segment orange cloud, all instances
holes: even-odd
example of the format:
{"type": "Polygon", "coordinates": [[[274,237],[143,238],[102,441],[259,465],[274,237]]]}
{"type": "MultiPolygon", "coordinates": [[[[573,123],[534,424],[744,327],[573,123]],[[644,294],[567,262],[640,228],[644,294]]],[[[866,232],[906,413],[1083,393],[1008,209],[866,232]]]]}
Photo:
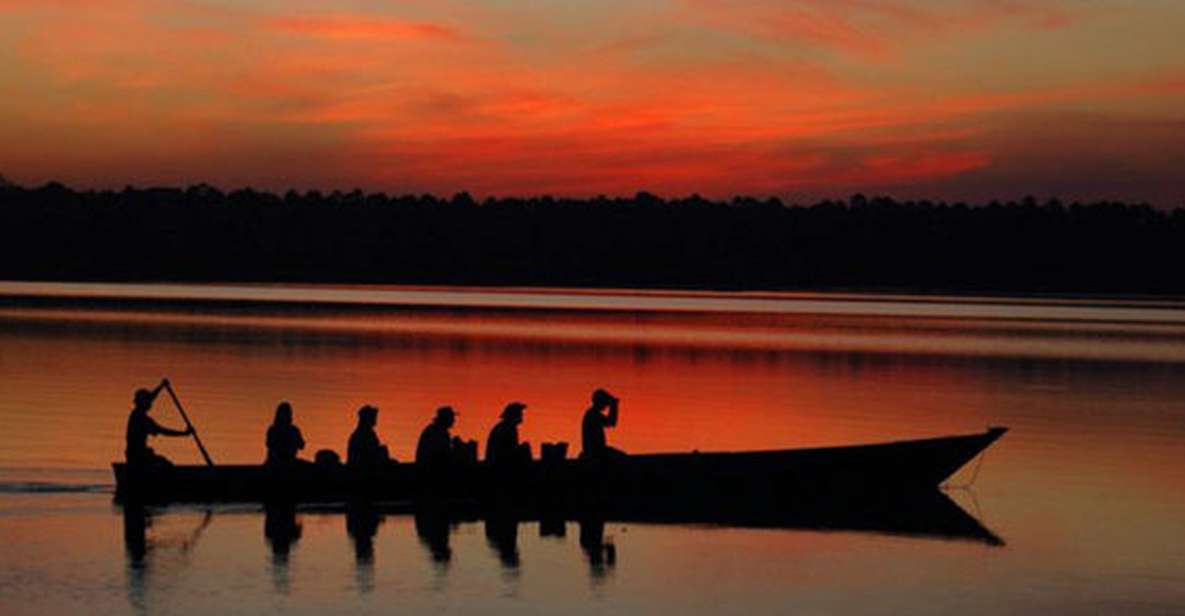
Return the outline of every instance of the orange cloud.
{"type": "Polygon", "coordinates": [[[1014,46],[1080,29],[1080,14],[1030,0],[739,0],[690,0],[680,9],[614,4],[610,6],[420,3],[386,5],[372,14],[303,14],[281,4],[246,1],[232,5],[121,0],[87,2],[0,0],[10,19],[0,26],[0,71],[11,79],[0,107],[0,140],[27,145],[0,151],[0,172],[19,181],[66,180],[77,184],[210,182],[275,188],[356,186],[393,191],[592,194],[649,191],[726,196],[735,193],[836,195],[879,187],[908,191],[920,186],[954,186],[966,178],[987,177],[1023,156],[1024,140],[981,141],[1004,113],[1048,113],[1088,105],[1114,115],[1166,109],[1185,94],[1184,72],[1163,58],[1117,56],[1111,74],[1095,74],[1058,56],[1013,75],[997,67],[1000,48],[983,43],[1002,32],[1016,35],[1014,46]],[[925,53],[928,42],[947,54],[925,53]]]}
{"type": "Polygon", "coordinates": [[[751,0],[743,3],[720,0],[686,0],[690,19],[701,19],[718,26],[742,31],[783,43],[813,46],[856,55],[865,59],[882,60],[897,57],[903,47],[919,44],[927,38],[951,35],[964,35],[997,27],[1007,22],[1043,29],[1057,29],[1071,24],[1071,15],[1049,2],[1029,0],[973,0],[969,2],[938,2],[921,6],[899,0],[751,0]]]}
{"type": "Polygon", "coordinates": [[[340,15],[302,16],[284,16],[268,18],[263,21],[264,27],[272,30],[337,40],[389,39],[404,40],[412,39],[459,40],[461,36],[452,28],[432,23],[412,22],[372,16],[340,15]]]}

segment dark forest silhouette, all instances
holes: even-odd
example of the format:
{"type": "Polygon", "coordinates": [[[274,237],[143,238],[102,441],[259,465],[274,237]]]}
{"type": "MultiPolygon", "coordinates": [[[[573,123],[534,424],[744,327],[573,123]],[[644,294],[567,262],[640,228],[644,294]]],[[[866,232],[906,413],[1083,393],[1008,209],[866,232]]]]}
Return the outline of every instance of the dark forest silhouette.
{"type": "Polygon", "coordinates": [[[752,289],[842,288],[962,291],[1185,293],[1185,279],[1175,267],[1185,261],[1185,208],[1170,211],[1113,202],[1086,204],[1039,203],[1033,199],[979,206],[857,197],[807,206],[788,206],[776,199],[737,198],[727,203],[700,198],[664,199],[642,192],[632,198],[499,198],[477,202],[465,192],[448,199],[349,192],[273,194],[246,189],[225,193],[210,187],[75,191],[54,182],[36,189],[0,184],[0,279],[134,281],[248,281],[752,289]]]}

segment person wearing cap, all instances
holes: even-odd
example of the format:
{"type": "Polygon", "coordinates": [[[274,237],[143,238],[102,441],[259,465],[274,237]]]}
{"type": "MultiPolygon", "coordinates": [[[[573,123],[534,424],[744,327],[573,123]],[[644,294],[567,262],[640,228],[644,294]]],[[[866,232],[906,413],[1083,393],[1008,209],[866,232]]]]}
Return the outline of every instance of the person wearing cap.
{"type": "Polygon", "coordinates": [[[457,413],[451,406],[442,406],[437,409],[433,421],[422,431],[417,444],[415,459],[416,464],[422,468],[436,472],[447,468],[452,458],[453,439],[449,431],[454,424],[457,413]]]}
{"type": "Polygon", "coordinates": [[[624,456],[624,452],[608,446],[605,434],[605,429],[615,427],[618,421],[618,408],[619,400],[603,389],[598,389],[593,392],[591,399],[592,405],[585,412],[582,423],[582,458],[597,459],[624,456]],[[607,409],[608,413],[603,412],[607,409]]]}
{"type": "Polygon", "coordinates": [[[147,440],[150,435],[179,436],[187,436],[192,434],[192,428],[176,430],[161,426],[148,416],[155,399],[168,382],[166,378],[153,390],[137,389],[133,399],[134,405],[127,422],[125,455],[128,465],[144,468],[150,466],[171,465],[170,461],[154,452],[147,444],[147,440]]]}
{"type": "Polygon", "coordinates": [[[391,461],[387,447],[380,442],[375,429],[379,409],[370,405],[365,405],[358,410],[358,423],[349,440],[347,452],[347,465],[356,468],[368,469],[381,467],[391,461]]]}
{"type": "Polygon", "coordinates": [[[523,420],[523,415],[526,405],[520,402],[510,402],[502,411],[500,420],[491,431],[487,440],[486,453],[486,462],[494,467],[510,468],[530,461],[532,457],[529,444],[519,442],[518,426],[523,420]]]}

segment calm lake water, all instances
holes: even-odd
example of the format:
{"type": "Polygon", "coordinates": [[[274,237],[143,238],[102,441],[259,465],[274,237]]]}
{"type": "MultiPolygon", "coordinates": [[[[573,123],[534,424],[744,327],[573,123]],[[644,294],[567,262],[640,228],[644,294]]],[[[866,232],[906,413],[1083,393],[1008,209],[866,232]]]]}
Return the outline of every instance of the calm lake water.
{"type": "MultiPolygon", "coordinates": [[[[0,284],[0,614],[441,612],[588,613],[1185,613],[1185,303],[1171,301],[962,298],[839,294],[742,294],[312,287],[0,284]],[[456,433],[483,441],[505,402],[528,402],[524,440],[579,442],[580,416],[593,387],[606,387],[621,397],[621,422],[609,442],[630,452],[760,449],[869,442],[981,431],[992,423],[1012,430],[953,480],[948,495],[1004,542],[860,532],[607,522],[603,529],[608,552],[582,547],[580,524],[519,523],[508,542],[481,520],[459,520],[433,532],[408,515],[376,515],[363,522],[332,508],[301,508],[292,519],[274,520],[255,506],[168,507],[130,518],[111,501],[110,462],[120,457],[132,390],[171,378],[216,463],[261,462],[264,434],[278,400],[290,400],[310,448],[344,450],[358,405],[380,406],[379,432],[397,458],[410,460],[417,435],[440,403],[459,409],[456,433]]],[[[178,463],[201,463],[191,440],[157,438],[152,446],[178,463]]],[[[152,413],[163,425],[181,426],[181,419],[163,400],[152,413]]]]}

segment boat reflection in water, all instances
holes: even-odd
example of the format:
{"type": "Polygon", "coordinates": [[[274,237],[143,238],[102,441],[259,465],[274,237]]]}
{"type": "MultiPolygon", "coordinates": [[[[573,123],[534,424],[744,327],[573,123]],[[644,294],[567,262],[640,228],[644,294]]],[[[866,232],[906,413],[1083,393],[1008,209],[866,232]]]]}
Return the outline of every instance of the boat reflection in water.
{"type": "MultiPolygon", "coordinates": [[[[554,514],[541,516],[527,511],[484,512],[475,506],[452,505],[415,508],[411,503],[298,506],[272,503],[264,508],[263,536],[268,549],[275,591],[285,595],[289,590],[288,568],[302,533],[302,516],[343,516],[354,554],[356,588],[362,594],[375,590],[375,537],[387,516],[414,516],[414,530],[432,565],[443,575],[457,557],[450,543],[451,534],[462,525],[483,523],[486,541],[507,576],[518,577],[524,558],[518,546],[519,526],[525,522],[538,523],[540,536],[566,540],[568,523],[575,522],[579,529],[579,547],[593,583],[599,583],[611,575],[619,559],[617,542],[605,536],[606,523],[704,525],[721,527],[874,533],[893,536],[968,541],[994,547],[1003,546],[1005,542],[941,491],[934,490],[887,500],[835,504],[803,502],[782,510],[758,507],[729,506],[726,510],[700,511],[695,508],[593,511],[570,515],[554,514]]],[[[129,601],[135,611],[144,612],[154,553],[162,549],[185,554],[195,544],[214,517],[258,515],[259,509],[237,507],[220,510],[217,515],[208,509],[196,529],[183,536],[156,537],[152,531],[153,518],[168,516],[172,507],[152,508],[126,503],[122,506],[129,601]]],[[[169,557],[171,565],[186,560],[169,557]]]]}

